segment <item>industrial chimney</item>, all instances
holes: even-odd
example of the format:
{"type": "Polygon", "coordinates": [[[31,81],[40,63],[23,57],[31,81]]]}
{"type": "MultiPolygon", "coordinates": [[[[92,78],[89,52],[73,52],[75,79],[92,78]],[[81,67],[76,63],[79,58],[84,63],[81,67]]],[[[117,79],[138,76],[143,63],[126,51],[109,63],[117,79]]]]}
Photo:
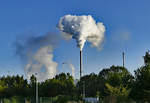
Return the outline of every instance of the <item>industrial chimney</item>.
{"type": "Polygon", "coordinates": [[[82,50],[80,50],[80,80],[82,76],[82,50]]]}
{"type": "Polygon", "coordinates": [[[124,64],[125,60],[124,62],[125,57],[124,59],[125,53],[123,51],[122,55],[123,59],[123,66],[124,68],[124,64]]]}

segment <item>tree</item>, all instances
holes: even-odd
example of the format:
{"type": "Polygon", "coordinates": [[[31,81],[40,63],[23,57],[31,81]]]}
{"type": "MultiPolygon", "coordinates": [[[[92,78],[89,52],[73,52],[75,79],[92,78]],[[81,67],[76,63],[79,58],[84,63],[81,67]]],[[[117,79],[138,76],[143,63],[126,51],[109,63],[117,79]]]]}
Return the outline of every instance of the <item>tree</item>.
{"type": "Polygon", "coordinates": [[[150,65],[150,56],[149,51],[145,53],[145,56],[143,56],[145,65],[150,65]]]}
{"type": "Polygon", "coordinates": [[[98,89],[98,83],[97,78],[98,76],[94,73],[90,73],[92,74],[86,75],[82,77],[81,78],[77,85],[79,93],[80,94],[85,92],[85,96],[90,97],[96,97],[98,89]]]}
{"type": "Polygon", "coordinates": [[[37,80],[35,76],[36,75],[32,75],[30,78],[29,90],[28,88],[29,92],[30,90],[29,96],[34,97],[35,97],[36,89],[36,80],[37,80]]]}
{"type": "Polygon", "coordinates": [[[1,89],[4,88],[3,91],[4,92],[0,91],[3,93],[3,96],[7,97],[16,96],[28,96],[28,93],[26,91],[28,88],[28,84],[27,80],[23,78],[23,76],[16,75],[18,76],[13,76],[1,77],[0,80],[1,84],[0,82],[1,88],[1,89]]]}
{"type": "Polygon", "coordinates": [[[101,85],[103,85],[103,89],[101,86],[100,91],[100,93],[103,95],[101,96],[106,98],[107,97],[116,98],[118,102],[121,98],[124,98],[124,100],[128,98],[129,93],[131,85],[133,81],[133,77],[128,71],[126,68],[119,66],[111,66],[110,68],[104,69],[99,73],[99,77],[102,82],[100,83],[104,83],[101,85]]]}
{"type": "Polygon", "coordinates": [[[113,101],[114,100],[118,103],[123,103],[131,101],[130,100],[128,97],[131,90],[130,88],[126,87],[121,84],[118,86],[113,87],[113,86],[107,83],[105,85],[107,89],[106,88],[105,92],[108,92],[106,93],[110,95],[108,96],[111,100],[113,97],[113,101]]]}
{"type": "Polygon", "coordinates": [[[5,97],[5,91],[8,87],[4,85],[4,81],[0,80],[0,95],[1,99],[3,97],[5,97]]]}
{"type": "Polygon", "coordinates": [[[142,67],[135,71],[135,80],[134,84],[132,88],[131,94],[132,98],[136,100],[137,101],[142,101],[143,103],[147,101],[150,102],[150,97],[149,99],[150,95],[150,65],[146,65],[142,67]]]}
{"type": "Polygon", "coordinates": [[[28,91],[27,93],[28,85],[27,80],[22,77],[24,76],[20,76],[18,75],[14,77],[13,84],[14,91],[17,96],[28,96],[28,91]]]}
{"type": "Polygon", "coordinates": [[[43,96],[47,96],[52,97],[60,95],[75,95],[75,87],[73,78],[69,73],[65,74],[66,73],[62,73],[60,74],[55,76],[55,78],[46,80],[46,81],[41,83],[40,86],[42,93],[41,95],[43,96]]]}
{"type": "Polygon", "coordinates": [[[146,52],[144,58],[143,56],[145,65],[141,67],[135,71],[135,80],[133,85],[132,88],[131,94],[130,94],[133,99],[140,102],[144,103],[146,102],[150,102],[150,97],[149,99],[150,95],[150,56],[149,52],[146,52]]]}

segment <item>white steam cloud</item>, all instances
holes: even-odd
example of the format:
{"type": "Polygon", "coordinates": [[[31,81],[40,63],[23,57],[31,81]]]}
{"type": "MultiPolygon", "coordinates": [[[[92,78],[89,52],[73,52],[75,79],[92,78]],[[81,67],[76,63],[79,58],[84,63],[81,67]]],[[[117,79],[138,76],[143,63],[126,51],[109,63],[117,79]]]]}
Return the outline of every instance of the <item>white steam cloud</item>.
{"type": "Polygon", "coordinates": [[[38,81],[43,81],[47,79],[53,78],[56,74],[57,69],[56,69],[58,64],[57,63],[53,61],[53,51],[55,48],[59,39],[59,38],[56,34],[50,33],[49,32],[45,35],[44,35],[36,37],[30,37],[27,39],[23,41],[24,40],[18,39],[16,42],[16,54],[20,56],[20,57],[23,61],[24,64],[25,62],[25,69],[24,67],[25,73],[28,79],[30,78],[30,76],[37,74],[36,76],[38,81]],[[22,41],[17,41],[20,40],[22,41]]]}
{"type": "Polygon", "coordinates": [[[73,64],[67,62],[63,62],[62,65],[64,69],[64,65],[67,64],[69,67],[70,70],[71,68],[72,76],[73,77],[75,78],[75,68],[73,64]]]}
{"type": "Polygon", "coordinates": [[[69,64],[70,69],[71,67],[72,73],[72,77],[75,77],[75,68],[73,64],[69,64]]]}
{"type": "Polygon", "coordinates": [[[105,26],[100,22],[96,23],[94,19],[93,19],[91,15],[85,16],[86,15],[81,16],[66,15],[62,17],[61,17],[59,22],[58,24],[58,28],[63,32],[69,35],[67,36],[70,37],[70,36],[74,39],[76,39],[77,45],[80,49],[81,50],[82,50],[86,41],[90,42],[92,47],[95,47],[100,48],[100,44],[101,44],[104,38],[105,26]]]}
{"type": "Polygon", "coordinates": [[[131,38],[131,32],[127,29],[123,28],[125,29],[120,29],[115,31],[112,36],[112,39],[115,41],[122,41],[120,42],[124,43],[130,40],[131,38]]]}
{"type": "Polygon", "coordinates": [[[27,76],[27,78],[30,78],[33,74],[37,73],[37,79],[38,81],[42,81],[47,79],[52,78],[54,77],[56,73],[57,63],[53,61],[53,48],[50,46],[46,46],[41,48],[33,55],[32,60],[29,60],[28,64],[26,65],[25,69],[27,76]]]}

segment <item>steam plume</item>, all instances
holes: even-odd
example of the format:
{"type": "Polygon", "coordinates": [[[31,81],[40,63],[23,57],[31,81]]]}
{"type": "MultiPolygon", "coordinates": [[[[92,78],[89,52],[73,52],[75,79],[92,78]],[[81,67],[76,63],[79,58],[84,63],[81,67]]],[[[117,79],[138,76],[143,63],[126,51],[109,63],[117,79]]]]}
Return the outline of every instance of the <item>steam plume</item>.
{"type": "Polygon", "coordinates": [[[71,67],[72,72],[72,76],[75,77],[75,68],[73,64],[69,64],[70,69],[71,67]]]}
{"type": "Polygon", "coordinates": [[[68,15],[64,15],[66,16],[61,17],[59,22],[58,24],[58,28],[63,32],[67,34],[68,34],[68,39],[70,35],[74,39],[76,39],[77,45],[80,49],[82,51],[85,42],[88,41],[90,42],[92,47],[95,47],[99,48],[101,43],[102,43],[104,37],[105,27],[101,22],[96,23],[94,19],[93,19],[91,15],[85,16],[86,15],[80,16],[68,15]]]}
{"type": "Polygon", "coordinates": [[[73,64],[67,62],[63,62],[62,65],[64,69],[64,64],[70,65],[69,66],[72,72],[72,77],[76,78],[75,77],[75,68],[73,64]]]}
{"type": "Polygon", "coordinates": [[[59,40],[59,37],[55,34],[53,34],[49,32],[45,35],[36,37],[30,37],[27,39],[23,41],[24,40],[18,41],[17,39],[16,44],[16,54],[20,56],[20,57],[23,61],[25,64],[25,68],[24,68],[27,78],[29,79],[31,75],[35,75],[36,72],[37,74],[37,79],[38,81],[42,81],[47,79],[52,78],[54,77],[56,73],[57,63],[53,61],[53,51],[55,48],[59,40]]]}

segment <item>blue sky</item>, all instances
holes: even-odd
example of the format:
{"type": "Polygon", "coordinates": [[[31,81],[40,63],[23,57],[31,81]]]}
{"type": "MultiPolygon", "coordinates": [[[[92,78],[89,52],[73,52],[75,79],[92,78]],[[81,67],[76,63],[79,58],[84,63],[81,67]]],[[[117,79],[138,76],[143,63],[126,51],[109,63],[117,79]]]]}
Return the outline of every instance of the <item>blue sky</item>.
{"type": "MultiPolygon", "coordinates": [[[[131,73],[143,64],[143,59],[142,57],[149,48],[150,40],[149,41],[150,35],[150,19],[149,21],[150,15],[150,0],[23,0],[17,0],[3,1],[1,0],[0,3],[0,75],[15,74],[24,74],[24,72],[21,60],[15,55],[15,51],[14,44],[16,37],[20,37],[29,33],[30,32],[34,32],[34,35],[39,34],[44,35],[47,31],[59,32],[55,25],[58,23],[60,17],[67,14],[78,15],[92,15],[96,21],[103,22],[106,27],[105,40],[103,46],[103,50],[99,51],[95,48],[91,48],[87,42],[83,50],[84,64],[84,73],[87,74],[93,72],[97,73],[104,68],[109,67],[112,65],[122,65],[122,52],[125,51],[125,65],[131,73]]],[[[76,46],[75,39],[70,41],[62,41],[58,46],[54,52],[54,60],[59,63],[58,69],[61,69],[62,67],[61,63],[65,61],[69,61],[75,66],[76,70],[76,76],[78,76],[79,66],[79,50],[76,46]]],[[[64,68],[68,68],[67,64],[64,68]]]]}

